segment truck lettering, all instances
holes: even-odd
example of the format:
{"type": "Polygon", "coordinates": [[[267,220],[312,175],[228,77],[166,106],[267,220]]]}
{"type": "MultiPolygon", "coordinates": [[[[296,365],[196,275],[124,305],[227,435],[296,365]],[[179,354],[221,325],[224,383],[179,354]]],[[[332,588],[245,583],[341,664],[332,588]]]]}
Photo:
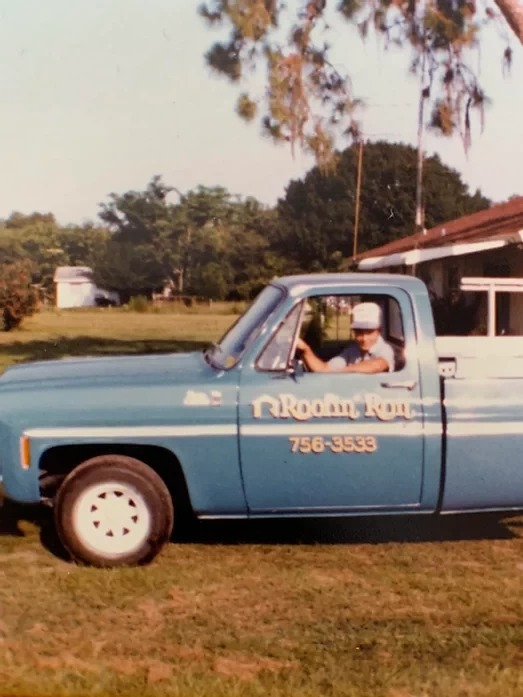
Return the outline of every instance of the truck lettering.
{"type": "Polygon", "coordinates": [[[412,419],[413,415],[410,403],[399,400],[389,400],[383,399],[380,395],[371,393],[364,396],[365,404],[365,417],[370,418],[374,417],[382,421],[390,421],[396,418],[402,418],[406,420],[412,419]]]}
{"type": "Polygon", "coordinates": [[[284,419],[291,418],[298,421],[305,421],[315,418],[344,418],[354,420],[360,416],[353,399],[343,399],[333,394],[327,394],[322,398],[312,400],[306,399],[297,399],[293,394],[285,393],[274,397],[267,395],[262,395],[252,402],[253,418],[262,418],[264,405],[268,407],[268,412],[273,418],[284,419]]]}

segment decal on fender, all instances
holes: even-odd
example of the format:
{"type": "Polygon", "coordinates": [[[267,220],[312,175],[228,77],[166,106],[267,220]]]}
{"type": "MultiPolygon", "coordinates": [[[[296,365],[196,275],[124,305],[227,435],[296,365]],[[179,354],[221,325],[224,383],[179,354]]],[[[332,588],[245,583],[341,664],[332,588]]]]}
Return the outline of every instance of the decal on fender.
{"type": "Polygon", "coordinates": [[[188,406],[219,406],[222,402],[222,396],[221,392],[213,390],[209,394],[193,390],[188,390],[183,399],[183,405],[188,406]]]}

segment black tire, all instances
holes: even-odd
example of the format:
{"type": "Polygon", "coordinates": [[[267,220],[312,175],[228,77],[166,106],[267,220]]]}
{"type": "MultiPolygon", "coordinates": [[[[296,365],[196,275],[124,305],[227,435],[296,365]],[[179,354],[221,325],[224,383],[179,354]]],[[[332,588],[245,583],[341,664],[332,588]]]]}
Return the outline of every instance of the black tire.
{"type": "Polygon", "coordinates": [[[145,564],[151,562],[169,539],[173,528],[174,514],[172,499],[162,479],[147,465],[134,458],[116,455],[107,455],[89,459],[77,467],[66,477],[57,493],[54,510],[55,525],[60,540],[73,559],[82,563],[101,567],[145,564]]]}

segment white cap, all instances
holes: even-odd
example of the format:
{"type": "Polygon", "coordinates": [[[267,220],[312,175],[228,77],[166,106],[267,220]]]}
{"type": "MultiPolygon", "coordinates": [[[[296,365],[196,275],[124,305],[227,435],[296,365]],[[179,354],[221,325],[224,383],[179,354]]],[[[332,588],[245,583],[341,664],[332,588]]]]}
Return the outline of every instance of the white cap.
{"type": "Polygon", "coordinates": [[[364,302],[355,306],[352,311],[352,329],[363,329],[372,330],[379,329],[381,325],[381,311],[378,304],[370,302],[364,302]]]}

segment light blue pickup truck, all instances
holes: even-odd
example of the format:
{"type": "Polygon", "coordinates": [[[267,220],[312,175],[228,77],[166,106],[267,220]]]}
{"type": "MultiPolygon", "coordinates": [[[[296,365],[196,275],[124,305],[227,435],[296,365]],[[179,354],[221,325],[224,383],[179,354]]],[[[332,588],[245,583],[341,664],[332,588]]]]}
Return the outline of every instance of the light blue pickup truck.
{"type": "Polygon", "coordinates": [[[521,337],[436,337],[426,285],[412,276],[359,274],[285,276],[268,285],[218,343],[200,353],[130,357],[69,359],[26,364],[8,369],[0,379],[0,465],[5,495],[14,501],[52,504],[58,534],[73,560],[103,566],[150,562],[169,539],[182,511],[189,510],[200,519],[453,513],[475,511],[511,511],[523,509],[523,392],[523,353],[521,337]],[[360,302],[374,302],[381,308],[383,338],[394,349],[394,365],[384,373],[308,372],[296,349],[298,338],[304,338],[318,356],[328,360],[351,340],[350,310],[360,302]]]}

